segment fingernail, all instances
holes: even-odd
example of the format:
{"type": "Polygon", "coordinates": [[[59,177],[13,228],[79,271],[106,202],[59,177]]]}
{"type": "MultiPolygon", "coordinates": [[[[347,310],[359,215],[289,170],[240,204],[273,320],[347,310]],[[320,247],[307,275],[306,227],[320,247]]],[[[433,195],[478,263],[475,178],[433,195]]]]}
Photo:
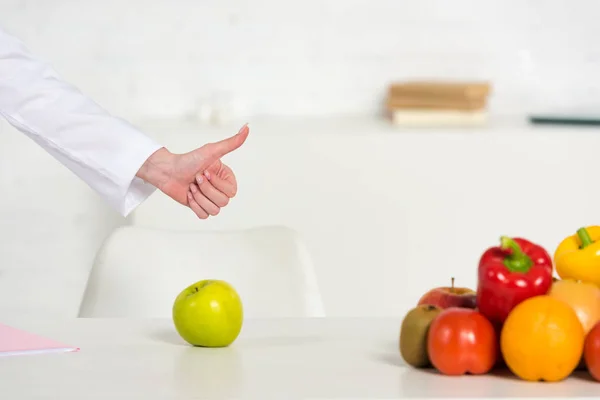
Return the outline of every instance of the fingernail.
{"type": "Polygon", "coordinates": [[[244,129],[245,128],[250,124],[246,123],[240,128],[240,131],[239,129],[238,134],[242,132],[244,129]]]}
{"type": "Polygon", "coordinates": [[[190,187],[191,190],[194,194],[197,190],[197,189],[195,185],[193,184],[191,184],[190,187]]]}
{"type": "Polygon", "coordinates": [[[204,174],[209,181],[211,179],[210,174],[208,171],[205,171],[204,174]]]}
{"type": "Polygon", "coordinates": [[[202,176],[198,176],[197,175],[196,180],[199,186],[200,185],[201,185],[203,181],[203,180],[202,176]]]}

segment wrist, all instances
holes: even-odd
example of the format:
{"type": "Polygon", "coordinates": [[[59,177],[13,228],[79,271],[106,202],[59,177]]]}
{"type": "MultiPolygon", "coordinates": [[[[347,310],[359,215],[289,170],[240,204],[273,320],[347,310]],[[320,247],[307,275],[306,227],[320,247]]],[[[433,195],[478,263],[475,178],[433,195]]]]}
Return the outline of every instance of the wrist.
{"type": "Polygon", "coordinates": [[[146,182],[160,189],[170,178],[173,164],[174,154],[170,152],[164,147],[151,154],[137,172],[136,176],[146,182]]]}

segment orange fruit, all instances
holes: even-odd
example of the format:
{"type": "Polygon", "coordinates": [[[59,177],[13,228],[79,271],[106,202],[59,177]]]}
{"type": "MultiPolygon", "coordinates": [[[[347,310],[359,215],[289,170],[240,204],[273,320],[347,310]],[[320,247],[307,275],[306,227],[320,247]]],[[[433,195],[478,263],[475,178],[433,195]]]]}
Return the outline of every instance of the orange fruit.
{"type": "Polygon", "coordinates": [[[546,295],[532,297],[520,303],[511,311],[502,328],[500,342],[502,354],[506,364],[513,373],[523,380],[555,382],[563,380],[571,374],[578,365],[583,353],[585,337],[584,329],[575,311],[565,302],[555,297],[546,295]]]}

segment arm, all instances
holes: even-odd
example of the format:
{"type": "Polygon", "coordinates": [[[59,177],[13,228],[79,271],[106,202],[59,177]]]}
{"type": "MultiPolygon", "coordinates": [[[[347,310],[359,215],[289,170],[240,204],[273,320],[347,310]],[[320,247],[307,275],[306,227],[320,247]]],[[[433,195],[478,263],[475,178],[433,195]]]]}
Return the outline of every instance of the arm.
{"type": "Polygon", "coordinates": [[[80,178],[101,196],[105,201],[122,215],[126,216],[156,190],[155,181],[161,179],[162,160],[169,157],[168,151],[126,122],[109,114],[75,88],[60,79],[52,67],[31,55],[21,42],[0,29],[0,114],[14,127],[25,134],[80,178]]]}

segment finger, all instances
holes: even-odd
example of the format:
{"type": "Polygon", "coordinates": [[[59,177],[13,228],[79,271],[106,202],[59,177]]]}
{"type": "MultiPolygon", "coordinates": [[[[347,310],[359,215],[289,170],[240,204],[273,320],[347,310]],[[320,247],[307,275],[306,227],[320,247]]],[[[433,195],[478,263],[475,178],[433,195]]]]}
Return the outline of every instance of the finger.
{"type": "Polygon", "coordinates": [[[227,197],[232,198],[236,195],[237,191],[237,184],[233,181],[225,180],[217,176],[211,176],[210,182],[216,189],[227,196],[227,197]]]}
{"type": "Polygon", "coordinates": [[[207,212],[199,206],[197,202],[195,201],[191,192],[187,193],[189,207],[190,207],[195,214],[201,219],[207,219],[209,216],[207,212]]]}
{"type": "Polygon", "coordinates": [[[201,192],[214,204],[219,207],[224,207],[229,203],[229,198],[222,192],[216,189],[209,180],[201,175],[198,175],[196,178],[198,186],[201,192]]]}
{"type": "Polygon", "coordinates": [[[246,123],[240,130],[237,134],[233,136],[215,143],[210,143],[203,146],[202,150],[208,153],[208,157],[213,160],[218,159],[238,148],[244,143],[247,137],[249,132],[249,128],[246,123]]]}
{"type": "Polygon", "coordinates": [[[203,209],[210,215],[215,216],[219,214],[220,208],[213,203],[202,194],[197,186],[193,182],[190,186],[191,191],[194,199],[202,209],[203,209]]]}

